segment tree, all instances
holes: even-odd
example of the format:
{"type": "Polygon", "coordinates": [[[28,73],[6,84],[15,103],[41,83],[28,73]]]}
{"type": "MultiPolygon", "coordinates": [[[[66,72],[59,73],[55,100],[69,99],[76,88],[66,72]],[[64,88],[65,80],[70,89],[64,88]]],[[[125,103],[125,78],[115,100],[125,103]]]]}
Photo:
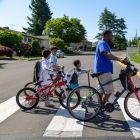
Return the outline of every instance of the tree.
{"type": "Polygon", "coordinates": [[[41,50],[40,45],[38,41],[39,40],[32,40],[31,44],[31,48],[33,56],[40,56],[41,54],[41,50]]]}
{"type": "Polygon", "coordinates": [[[13,32],[4,31],[0,31],[0,45],[6,46],[14,49],[14,45],[18,44],[22,42],[23,36],[21,34],[17,34],[13,32]]]}
{"type": "Polygon", "coordinates": [[[116,45],[114,46],[120,49],[120,50],[125,49],[126,49],[127,45],[127,41],[125,37],[124,36],[120,37],[122,36],[114,36],[112,40],[113,45],[116,45]]]}
{"type": "Polygon", "coordinates": [[[27,22],[29,25],[29,27],[27,28],[22,28],[26,31],[25,32],[35,35],[42,35],[46,22],[52,18],[52,14],[54,13],[51,13],[50,9],[47,2],[45,1],[47,0],[31,0],[31,5],[29,5],[29,9],[32,11],[32,15],[31,19],[30,17],[27,17],[29,21],[27,22]]]}
{"type": "Polygon", "coordinates": [[[65,49],[65,45],[63,40],[59,38],[54,38],[50,39],[50,45],[52,46],[56,46],[61,50],[65,49]]]}
{"type": "MultiPolygon", "coordinates": [[[[117,15],[116,17],[115,13],[111,13],[111,12],[106,9],[108,8],[105,8],[103,12],[101,14],[99,18],[98,27],[99,25],[99,30],[103,32],[105,30],[110,29],[113,33],[113,35],[118,36],[124,36],[127,32],[124,30],[128,28],[127,27],[125,23],[125,20],[123,18],[117,19],[117,15]]],[[[98,33],[96,37],[94,37],[100,40],[102,37],[102,33],[98,33]]]]}
{"type": "Polygon", "coordinates": [[[48,21],[47,21],[45,29],[45,34],[49,36],[51,38],[60,38],[65,41],[63,42],[68,45],[72,42],[73,43],[78,43],[85,39],[86,31],[82,24],[81,24],[79,19],[75,18],[73,18],[69,19],[69,17],[65,15],[61,18],[58,18],[54,19],[54,18],[48,21]]]}

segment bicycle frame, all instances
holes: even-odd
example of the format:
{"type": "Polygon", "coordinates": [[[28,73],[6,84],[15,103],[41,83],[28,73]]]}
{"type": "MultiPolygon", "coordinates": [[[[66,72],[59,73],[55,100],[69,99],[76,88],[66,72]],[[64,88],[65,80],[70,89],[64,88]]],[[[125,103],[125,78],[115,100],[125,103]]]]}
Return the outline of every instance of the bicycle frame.
{"type": "Polygon", "coordinates": [[[44,87],[42,87],[36,92],[37,94],[44,93],[45,90],[50,89],[52,89],[46,94],[49,95],[53,92],[54,92],[56,87],[60,87],[59,88],[62,86],[66,87],[65,86],[65,81],[58,81],[61,79],[57,77],[58,79],[55,80],[55,83],[50,84],[52,85],[47,85],[44,87]]]}
{"type": "MultiPolygon", "coordinates": [[[[104,86],[117,81],[121,79],[119,78],[117,78],[102,84],[101,83],[99,79],[100,78],[97,78],[100,86],[98,90],[96,91],[99,91],[101,89],[102,90],[107,102],[109,102],[109,101],[105,92],[104,87],[103,89],[104,86]]],[[[132,81],[131,77],[126,78],[128,79],[133,92],[134,92],[135,95],[139,102],[140,102],[140,97],[139,97],[137,92],[132,81]]],[[[113,104],[115,104],[117,101],[123,94],[126,90],[127,89],[123,89],[120,93],[118,97],[116,97],[112,103],[113,104]]]]}

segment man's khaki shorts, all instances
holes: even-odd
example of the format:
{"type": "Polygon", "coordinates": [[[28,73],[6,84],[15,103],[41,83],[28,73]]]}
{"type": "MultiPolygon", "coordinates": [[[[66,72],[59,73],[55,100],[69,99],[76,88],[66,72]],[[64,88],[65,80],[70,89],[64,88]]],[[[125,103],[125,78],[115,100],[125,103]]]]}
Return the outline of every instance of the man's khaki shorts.
{"type": "MultiPolygon", "coordinates": [[[[103,73],[105,74],[101,75],[98,77],[100,81],[102,84],[112,80],[112,74],[110,73],[103,73]]],[[[105,90],[106,94],[110,94],[114,92],[114,88],[113,83],[110,83],[110,84],[103,86],[104,90],[105,90]]],[[[101,90],[99,90],[99,93],[103,93],[103,91],[101,90]]],[[[98,85],[98,89],[99,88],[99,84],[97,81],[98,85]]]]}

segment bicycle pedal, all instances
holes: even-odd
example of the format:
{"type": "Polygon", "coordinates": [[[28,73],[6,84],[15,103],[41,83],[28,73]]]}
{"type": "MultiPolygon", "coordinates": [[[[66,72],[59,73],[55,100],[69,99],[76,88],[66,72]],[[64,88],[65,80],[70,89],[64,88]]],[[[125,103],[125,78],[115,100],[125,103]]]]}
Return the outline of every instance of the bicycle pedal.
{"type": "Polygon", "coordinates": [[[115,97],[119,97],[120,93],[120,92],[117,91],[115,95],[114,94],[115,97]]]}
{"type": "Polygon", "coordinates": [[[114,105],[115,107],[120,108],[120,106],[121,105],[118,104],[114,105]]]}

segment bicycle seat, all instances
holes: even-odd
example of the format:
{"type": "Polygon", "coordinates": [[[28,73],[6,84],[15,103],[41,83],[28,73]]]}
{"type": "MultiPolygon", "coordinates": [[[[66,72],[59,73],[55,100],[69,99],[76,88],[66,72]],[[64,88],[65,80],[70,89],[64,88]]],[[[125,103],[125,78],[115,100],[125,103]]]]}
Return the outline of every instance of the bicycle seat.
{"type": "Polygon", "coordinates": [[[105,73],[103,72],[100,72],[96,73],[90,73],[90,75],[92,78],[97,77],[105,73]]]}
{"type": "Polygon", "coordinates": [[[39,85],[44,81],[39,81],[33,84],[36,86],[39,85]]]}

